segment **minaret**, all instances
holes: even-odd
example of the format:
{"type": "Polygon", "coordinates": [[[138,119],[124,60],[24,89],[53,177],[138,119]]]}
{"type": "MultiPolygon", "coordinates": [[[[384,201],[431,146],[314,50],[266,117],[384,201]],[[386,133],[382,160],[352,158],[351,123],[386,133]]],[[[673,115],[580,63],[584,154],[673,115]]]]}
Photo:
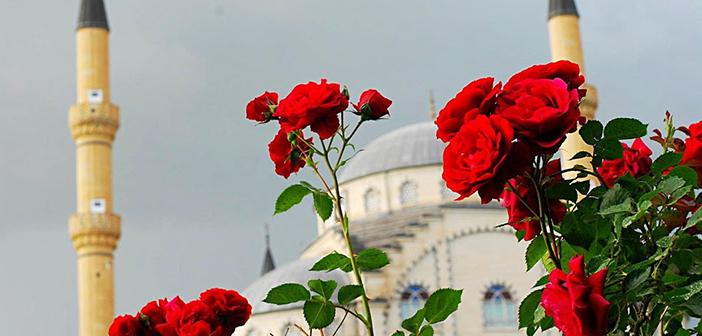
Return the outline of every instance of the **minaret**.
{"type": "MultiPolygon", "coordinates": [[[[585,68],[579,23],[579,15],[574,0],[550,0],[548,22],[552,60],[569,60],[580,65],[581,73],[585,74],[585,68]]],[[[583,142],[578,132],[570,135],[561,147],[562,164],[564,169],[572,167],[577,164],[589,166],[589,159],[568,160],[580,151],[587,151],[592,152],[592,147],[583,142]]],[[[582,114],[588,119],[594,119],[597,106],[597,91],[595,87],[588,84],[584,84],[587,91],[587,95],[581,105],[582,114]]]]}
{"type": "Polygon", "coordinates": [[[270,247],[270,240],[269,227],[267,223],[265,226],[265,239],[266,249],[261,271],[261,276],[266,274],[275,269],[275,264],[270,247]]]}
{"type": "Polygon", "coordinates": [[[434,95],[432,90],[430,90],[429,93],[429,110],[430,118],[432,121],[436,120],[437,116],[437,112],[435,100],[434,95]]]}
{"type": "Polygon", "coordinates": [[[120,236],[120,217],[113,213],[112,178],[112,144],[119,125],[119,112],[117,107],[111,103],[109,77],[109,50],[108,46],[109,28],[103,0],[82,0],[76,34],[77,40],[77,103],[70,108],[69,123],[71,133],[76,145],[77,181],[77,212],[69,219],[69,231],[77,256],[79,320],[79,336],[105,336],[114,315],[114,279],[113,254],[120,236]]]}

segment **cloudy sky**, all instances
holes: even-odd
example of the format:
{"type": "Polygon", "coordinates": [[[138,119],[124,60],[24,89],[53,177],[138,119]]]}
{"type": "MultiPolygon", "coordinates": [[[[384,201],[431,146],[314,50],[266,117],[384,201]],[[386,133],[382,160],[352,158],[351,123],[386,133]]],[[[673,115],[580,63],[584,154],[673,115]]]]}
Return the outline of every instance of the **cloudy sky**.
{"type": "MultiPolygon", "coordinates": [[[[258,276],[263,252],[263,223],[271,223],[275,257],[279,263],[290,261],[309,243],[316,230],[311,209],[305,207],[272,219],[272,202],[287,182],[273,175],[265,147],[275,130],[271,127],[256,127],[243,119],[244,104],[265,89],[287,92],[294,84],[323,77],[347,84],[356,95],[364,88],[377,87],[394,100],[391,120],[376,123],[358,136],[361,144],[399,126],[428,120],[428,90],[433,90],[440,105],[472,79],[489,74],[503,79],[523,67],[549,60],[545,1],[502,0],[484,1],[423,0],[383,1],[268,0],[264,1],[216,0],[182,1],[107,0],[111,29],[113,101],[122,108],[122,124],[114,149],[115,208],[123,218],[123,235],[116,257],[117,313],[134,312],[141,304],[153,298],[179,294],[189,298],[212,286],[242,289],[258,276]]],[[[79,0],[0,1],[0,112],[4,117],[0,125],[0,326],[6,335],[76,334],[76,282],[74,253],[67,234],[67,219],[75,208],[74,148],[67,126],[67,110],[75,98],[75,54],[74,29],[79,0]]],[[[700,118],[699,64],[702,59],[702,3],[698,0],[587,0],[580,6],[589,81],[600,88],[600,119],[635,115],[656,126],[667,108],[684,124],[700,118]]]]}

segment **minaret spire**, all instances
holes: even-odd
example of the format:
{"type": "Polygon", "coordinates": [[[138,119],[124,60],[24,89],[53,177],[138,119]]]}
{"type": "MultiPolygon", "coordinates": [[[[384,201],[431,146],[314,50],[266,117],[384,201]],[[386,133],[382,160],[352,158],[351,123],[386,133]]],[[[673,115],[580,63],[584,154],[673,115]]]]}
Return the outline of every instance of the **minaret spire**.
{"type": "Polygon", "coordinates": [[[109,28],[105,6],[103,0],[81,0],[81,4],[79,17],[77,25],[77,29],[90,27],[97,28],[103,28],[109,30],[109,28]]]}
{"type": "Polygon", "coordinates": [[[274,262],[270,246],[270,240],[269,225],[265,223],[265,239],[266,249],[263,263],[261,271],[261,275],[264,275],[275,269],[275,262],[274,262]]]}
{"type": "Polygon", "coordinates": [[[76,34],[77,48],[77,101],[69,110],[69,125],[76,147],[76,182],[77,202],[76,211],[69,220],[69,232],[77,256],[79,323],[79,336],[106,336],[114,315],[114,277],[113,254],[120,236],[122,219],[113,211],[112,176],[112,147],[119,125],[119,109],[111,102],[109,72],[109,33],[103,0],[82,0],[76,34]]]}
{"type": "MultiPolygon", "coordinates": [[[[579,64],[581,73],[585,73],[584,55],[581,40],[579,14],[574,0],[549,0],[549,12],[548,25],[552,60],[567,60],[579,64]]],[[[569,160],[580,151],[592,152],[592,147],[586,144],[576,131],[569,135],[561,147],[562,167],[566,169],[579,165],[590,166],[589,159],[569,160]]],[[[597,106],[597,89],[593,86],[585,83],[584,88],[588,89],[586,96],[581,104],[582,115],[588,119],[594,119],[597,106]]],[[[576,174],[570,174],[569,178],[574,178],[576,174]]]]}

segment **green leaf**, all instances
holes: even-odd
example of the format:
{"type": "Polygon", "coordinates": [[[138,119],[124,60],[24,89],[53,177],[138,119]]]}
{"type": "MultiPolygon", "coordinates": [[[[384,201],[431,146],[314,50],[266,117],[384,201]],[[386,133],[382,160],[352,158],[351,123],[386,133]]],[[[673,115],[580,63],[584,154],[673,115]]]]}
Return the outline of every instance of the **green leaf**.
{"type": "Polygon", "coordinates": [[[674,176],[669,176],[660,182],[656,189],[659,193],[670,194],[686,185],[686,181],[680,177],[674,176]]]}
{"type": "Polygon", "coordinates": [[[431,324],[437,323],[446,320],[451,314],[457,310],[461,300],[462,290],[457,290],[448,288],[444,288],[436,291],[428,298],[424,306],[425,314],[425,319],[431,324]]]}
{"type": "Polygon", "coordinates": [[[314,280],[310,280],[308,283],[309,288],[316,293],[319,294],[326,299],[329,300],[332,296],[337,286],[337,282],[333,280],[323,281],[325,280],[316,279],[314,280]]]}
{"type": "Polygon", "coordinates": [[[603,133],[603,124],[596,120],[590,120],[584,125],[580,128],[579,133],[584,141],[589,145],[593,145],[597,143],[602,137],[603,133]]]}
{"type": "Polygon", "coordinates": [[[628,213],[632,212],[633,208],[633,200],[630,198],[626,198],[622,203],[618,204],[612,205],[603,210],[600,211],[599,214],[604,216],[609,215],[621,213],[628,213]]]}
{"type": "Polygon", "coordinates": [[[390,262],[388,257],[386,253],[378,249],[372,248],[374,249],[367,249],[362,251],[357,255],[356,262],[357,266],[363,271],[367,271],[379,269],[389,264],[390,262]]]}
{"type": "Polygon", "coordinates": [[[545,194],[547,198],[557,200],[567,200],[572,202],[576,202],[578,197],[578,193],[574,186],[572,186],[568,181],[564,181],[551,186],[546,190],[545,194]]]}
{"type": "Polygon", "coordinates": [[[314,206],[317,213],[322,220],[325,221],[331,217],[333,206],[333,201],[331,197],[327,193],[323,193],[315,192],[313,195],[314,206]]]}
{"type": "Polygon", "coordinates": [[[304,316],[310,328],[315,329],[321,329],[327,327],[333,322],[335,315],[335,307],[330,301],[324,301],[310,300],[305,302],[303,309],[304,316]]]}
{"type": "Polygon", "coordinates": [[[645,269],[638,270],[630,273],[626,275],[624,282],[624,291],[627,292],[635,291],[637,289],[642,285],[649,279],[651,270],[650,268],[643,268],[645,269]]]}
{"type": "Polygon", "coordinates": [[[525,255],[527,271],[528,271],[536,265],[547,252],[547,246],[543,238],[540,234],[532,240],[528,247],[526,251],[526,255],[525,255]]]}
{"type": "Polygon", "coordinates": [[[402,331],[396,330],[398,331],[396,331],[390,336],[405,336],[405,333],[402,331]]]}
{"type": "Polygon", "coordinates": [[[680,178],[684,180],[687,185],[692,186],[697,186],[698,177],[695,170],[687,166],[682,165],[676,167],[671,170],[668,176],[675,176],[680,178]]]}
{"type": "Polygon", "coordinates": [[[604,136],[607,138],[619,140],[632,139],[643,137],[647,135],[647,125],[636,119],[630,118],[617,118],[608,122],[604,129],[604,136]]]}
{"type": "Polygon", "coordinates": [[[592,157],[592,155],[590,152],[586,151],[581,151],[577,153],[569,160],[576,160],[588,157],[592,157]]]}
{"type": "Polygon", "coordinates": [[[273,288],[269,291],[266,297],[263,301],[264,302],[277,305],[283,305],[306,300],[310,299],[310,294],[308,290],[303,286],[299,284],[292,283],[288,283],[273,288]]]}
{"type": "Polygon", "coordinates": [[[682,158],[682,153],[669,152],[662,155],[656,159],[653,163],[651,170],[656,174],[660,174],[667,169],[671,167],[675,166],[679,164],[682,158]]]}
{"type": "Polygon", "coordinates": [[[333,252],[328,255],[324,257],[314,264],[310,271],[326,271],[328,272],[336,269],[340,269],[346,272],[352,271],[351,263],[351,259],[346,256],[337,252],[333,252]]]}
{"type": "Polygon", "coordinates": [[[308,188],[300,184],[294,184],[283,191],[279,196],[276,202],[274,215],[285,212],[302,201],[306,195],[310,194],[312,191],[308,188]]]}
{"type": "Polygon", "coordinates": [[[433,336],[434,334],[434,328],[430,325],[425,325],[420,331],[418,335],[419,336],[433,336]]]}
{"type": "Polygon", "coordinates": [[[618,140],[608,138],[604,138],[595,145],[595,153],[601,158],[605,160],[612,160],[621,158],[623,155],[623,148],[621,144],[618,140]]]}
{"type": "Polygon", "coordinates": [[[606,191],[602,197],[602,201],[600,205],[600,213],[611,207],[615,206],[620,205],[627,199],[629,199],[629,192],[621,187],[618,183],[614,187],[606,191]]]}
{"type": "Polygon", "coordinates": [[[401,327],[413,334],[418,334],[420,330],[422,324],[424,320],[424,316],[425,309],[420,309],[415,312],[415,314],[401,322],[401,327]]]}
{"type": "Polygon", "coordinates": [[[540,303],[541,297],[543,290],[538,290],[531,293],[525,298],[522,301],[519,307],[519,328],[523,328],[528,327],[534,324],[535,318],[535,312],[540,303]]]}
{"type": "Polygon", "coordinates": [[[348,304],[355,300],[363,295],[363,288],[359,285],[347,285],[340,288],[338,294],[338,298],[339,304],[344,305],[348,304]]]}
{"type": "Polygon", "coordinates": [[[698,281],[685,287],[675,289],[669,292],[665,295],[670,301],[675,302],[680,302],[689,300],[693,296],[701,292],[702,290],[702,281],[698,281]]]}
{"type": "Polygon", "coordinates": [[[688,221],[683,230],[686,230],[693,227],[698,225],[698,224],[702,223],[702,207],[698,209],[695,212],[688,221]]]}

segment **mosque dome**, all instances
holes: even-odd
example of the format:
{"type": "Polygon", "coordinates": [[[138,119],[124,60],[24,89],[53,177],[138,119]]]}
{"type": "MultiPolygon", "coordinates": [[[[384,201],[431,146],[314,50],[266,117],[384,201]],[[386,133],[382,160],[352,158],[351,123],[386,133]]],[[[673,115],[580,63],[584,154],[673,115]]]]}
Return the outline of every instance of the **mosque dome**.
{"type": "Polygon", "coordinates": [[[344,272],[337,270],[330,272],[314,272],[310,271],[316,260],[314,259],[299,259],[275,269],[267,273],[258,279],[242,292],[242,295],[247,298],[252,306],[252,311],[256,314],[302,307],[302,302],[285,305],[274,305],[263,302],[266,297],[269,290],[277,286],[287,283],[298,283],[306,286],[308,281],[314,279],[335,280],[339,288],[350,283],[348,277],[344,272]]]}
{"type": "Polygon", "coordinates": [[[395,169],[438,164],[442,163],[442,153],[446,145],[436,138],[436,126],[431,122],[424,122],[403,127],[384,135],[371,142],[347,164],[340,177],[341,182],[346,182],[376,173],[390,171],[395,169]]]}

